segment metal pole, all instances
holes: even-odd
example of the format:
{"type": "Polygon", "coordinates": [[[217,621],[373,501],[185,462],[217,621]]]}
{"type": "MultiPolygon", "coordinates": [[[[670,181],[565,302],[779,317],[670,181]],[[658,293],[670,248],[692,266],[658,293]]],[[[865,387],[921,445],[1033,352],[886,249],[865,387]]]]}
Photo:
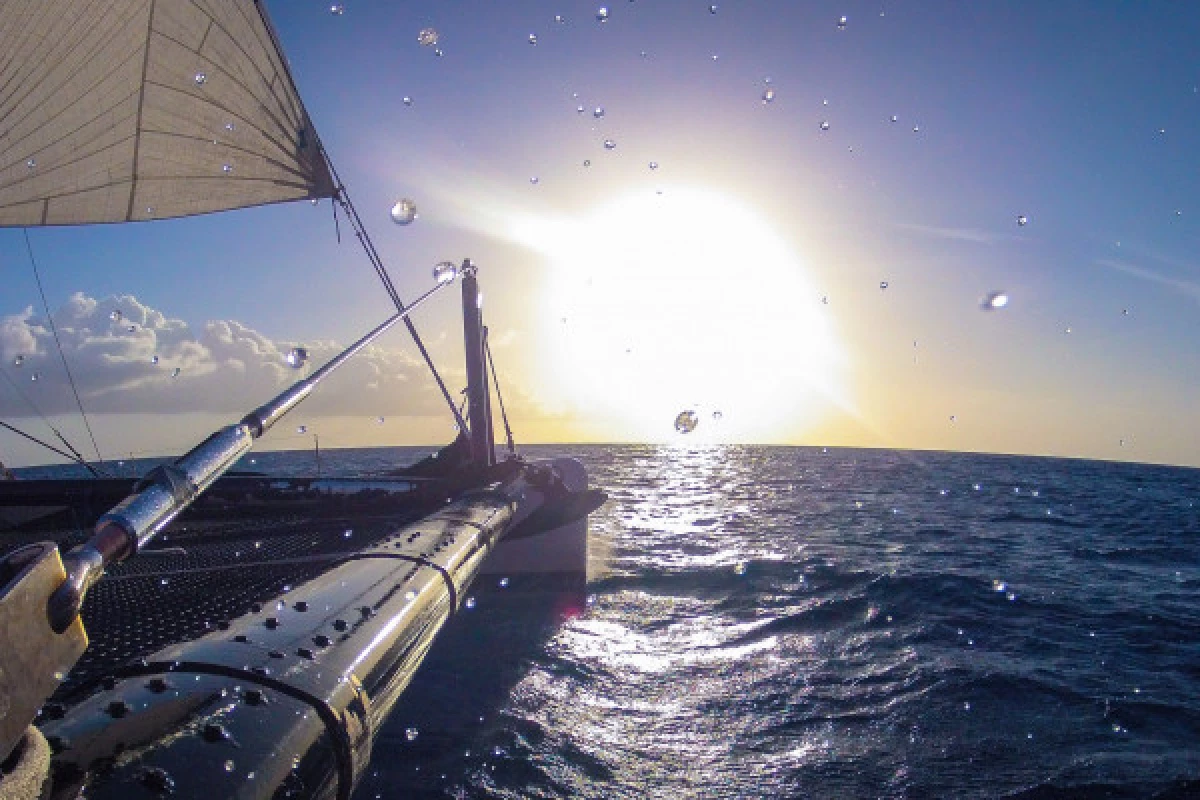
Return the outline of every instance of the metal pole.
{"type": "Polygon", "coordinates": [[[143,547],[192,503],[207,488],[238,461],[267,430],[311,393],[322,380],[402,319],[446,284],[439,282],[405,309],[392,316],[336,356],[306,379],[302,379],[237,423],[220,429],[171,464],[158,467],[148,473],[129,496],[98,520],[92,538],[63,557],[67,578],[51,596],[48,608],[51,626],[57,631],[65,630],[79,614],[85,594],[110,564],[121,562],[143,547]]]}
{"type": "Polygon", "coordinates": [[[469,428],[472,459],[477,466],[490,466],[488,442],[489,423],[487,418],[486,381],[483,357],[483,341],[480,309],[482,304],[482,296],[479,291],[476,275],[477,269],[473,264],[467,264],[463,269],[462,292],[465,355],[467,379],[467,391],[469,406],[469,428]]]}

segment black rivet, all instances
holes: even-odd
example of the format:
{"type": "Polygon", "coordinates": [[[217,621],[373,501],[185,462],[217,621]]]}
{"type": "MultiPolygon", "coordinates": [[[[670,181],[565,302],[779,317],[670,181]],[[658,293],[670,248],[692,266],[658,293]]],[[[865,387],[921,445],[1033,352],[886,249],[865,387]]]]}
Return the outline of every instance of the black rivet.
{"type": "Polygon", "coordinates": [[[240,643],[248,643],[249,639],[247,635],[243,634],[238,634],[233,637],[233,641],[240,643]]]}
{"type": "Polygon", "coordinates": [[[155,677],[146,683],[146,688],[152,692],[158,694],[165,692],[169,687],[169,686],[166,680],[160,677],[155,677]]]}
{"type": "Polygon", "coordinates": [[[369,618],[373,615],[373,611],[370,606],[362,606],[359,610],[361,615],[364,619],[369,618]]]}
{"type": "Polygon", "coordinates": [[[345,620],[339,619],[334,621],[333,626],[337,631],[345,631],[348,626],[345,620]]]}
{"type": "Polygon", "coordinates": [[[144,787],[154,792],[161,794],[168,794],[174,791],[175,785],[173,780],[166,771],[160,768],[152,767],[148,767],[143,770],[139,776],[139,783],[144,787]]]}
{"type": "Polygon", "coordinates": [[[129,712],[129,706],[124,701],[118,700],[113,700],[107,707],[106,712],[114,718],[124,718],[129,712]]]}
{"type": "Polygon", "coordinates": [[[329,637],[323,634],[318,635],[313,637],[313,642],[319,647],[327,647],[332,643],[329,637]]]}
{"type": "Polygon", "coordinates": [[[257,706],[266,704],[267,699],[262,690],[256,689],[246,689],[243,694],[243,698],[247,705],[257,706]]]}
{"type": "Polygon", "coordinates": [[[264,622],[265,626],[269,629],[275,629],[279,627],[279,620],[274,617],[269,617],[264,622]]]}
{"type": "Polygon", "coordinates": [[[314,660],[314,653],[310,648],[302,647],[297,649],[297,655],[303,658],[310,660],[314,660]]]}
{"type": "Polygon", "coordinates": [[[294,609],[298,612],[305,612],[308,610],[308,606],[307,602],[303,601],[298,601],[293,605],[294,609]]]}
{"type": "Polygon", "coordinates": [[[227,730],[220,725],[215,723],[207,723],[202,730],[202,735],[205,741],[211,743],[216,743],[227,740],[230,736],[227,730]]]}
{"type": "Polygon", "coordinates": [[[277,650],[272,650],[268,652],[269,657],[276,658],[280,659],[284,657],[283,653],[277,650]]]}

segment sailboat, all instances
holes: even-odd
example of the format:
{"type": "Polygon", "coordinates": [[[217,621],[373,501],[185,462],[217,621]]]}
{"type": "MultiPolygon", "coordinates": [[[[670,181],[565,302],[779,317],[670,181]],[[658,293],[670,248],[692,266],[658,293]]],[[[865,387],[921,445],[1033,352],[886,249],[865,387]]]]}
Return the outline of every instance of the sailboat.
{"type": "Polygon", "coordinates": [[[475,267],[469,260],[435,269],[433,287],[411,304],[401,300],[306,112],[261,0],[10,0],[0,6],[0,225],[18,227],[138,223],[281,202],[330,199],[343,212],[396,308],[394,313],[324,365],[177,458],[138,478],[0,480],[0,795],[7,797],[350,797],[369,764],[376,735],[448,619],[470,602],[469,590],[480,574],[550,575],[581,592],[586,569],[587,516],[605,500],[574,459],[530,461],[518,456],[509,430],[507,457],[497,457],[492,397],[503,407],[487,340],[475,267]],[[422,462],[367,479],[283,478],[233,471],[252,445],[331,374],[384,332],[401,324],[407,327],[454,416],[460,434],[451,444],[422,462]],[[410,313],[458,279],[462,288],[468,410],[460,412],[422,344],[410,313]]]}

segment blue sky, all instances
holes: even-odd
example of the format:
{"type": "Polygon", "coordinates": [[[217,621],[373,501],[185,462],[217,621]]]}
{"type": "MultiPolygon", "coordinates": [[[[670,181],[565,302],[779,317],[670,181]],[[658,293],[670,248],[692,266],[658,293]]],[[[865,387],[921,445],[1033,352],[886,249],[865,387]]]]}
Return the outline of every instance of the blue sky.
{"type": "MultiPolygon", "coordinates": [[[[686,441],[760,441],[1020,452],[1200,464],[1200,426],[1191,410],[1200,400],[1200,150],[1200,8],[1184,3],[858,3],[722,2],[612,2],[602,24],[595,3],[469,2],[410,4],[347,2],[341,16],[307,0],[269,6],[311,116],[407,297],[426,289],[434,262],[470,256],[480,263],[499,367],[511,389],[516,432],[534,440],[677,440],[671,409],[716,409],[686,441]],[[386,210],[401,196],[416,200],[421,217],[408,228],[390,224],[386,210]],[[1006,309],[984,313],[978,299],[1000,289],[1011,297],[1006,309]],[[438,30],[441,56],[416,41],[425,26],[438,30]],[[651,302],[622,302],[619,291],[651,293],[651,302]],[[667,356],[653,349],[684,331],[667,356]]],[[[30,231],[52,308],[79,292],[104,304],[123,295],[184,324],[199,342],[209,321],[232,320],[277,346],[247,379],[219,369],[191,376],[188,416],[171,414],[170,392],[114,385],[86,316],[76,318],[85,401],[105,410],[97,423],[103,448],[165,450],[284,379],[268,362],[291,343],[347,342],[387,314],[387,301],[351,240],[336,243],[329,203],[275,207],[144,225],[30,231]]],[[[347,378],[307,413],[333,444],[437,442],[450,431],[398,334],[377,355],[403,367],[407,386],[363,394],[347,378]]],[[[41,315],[20,231],[0,230],[0,264],[6,284],[0,315],[41,315]]],[[[454,302],[442,302],[419,319],[439,360],[453,373],[461,359],[454,302]]],[[[34,401],[56,408],[54,361],[42,351],[44,377],[34,401]]],[[[2,418],[26,419],[30,411],[0,384],[2,418]]],[[[4,438],[0,457],[20,463],[40,456],[4,438]]],[[[274,446],[302,446],[280,434],[274,446]]]]}

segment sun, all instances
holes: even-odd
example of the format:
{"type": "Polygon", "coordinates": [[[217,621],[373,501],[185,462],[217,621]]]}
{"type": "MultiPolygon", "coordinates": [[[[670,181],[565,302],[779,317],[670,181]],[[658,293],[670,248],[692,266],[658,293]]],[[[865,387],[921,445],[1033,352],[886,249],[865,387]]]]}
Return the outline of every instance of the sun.
{"type": "Polygon", "coordinates": [[[550,274],[542,286],[539,362],[547,366],[540,385],[551,387],[550,398],[591,437],[661,441],[681,437],[674,426],[681,412],[692,411],[696,426],[685,436],[688,442],[797,441],[833,406],[842,405],[841,354],[820,296],[807,282],[800,260],[752,209],[728,195],[703,189],[675,189],[665,194],[629,195],[571,220],[524,220],[520,238],[542,248],[550,274]]]}

